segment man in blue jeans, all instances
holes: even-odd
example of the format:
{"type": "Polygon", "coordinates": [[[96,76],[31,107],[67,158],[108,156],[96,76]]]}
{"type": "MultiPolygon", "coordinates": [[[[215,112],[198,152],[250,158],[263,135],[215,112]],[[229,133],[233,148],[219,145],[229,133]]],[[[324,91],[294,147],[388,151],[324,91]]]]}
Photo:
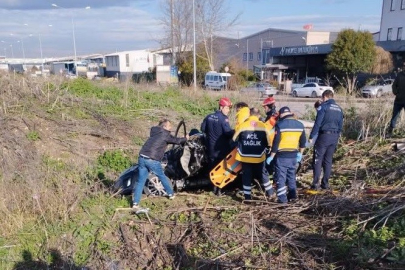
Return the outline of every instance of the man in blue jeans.
{"type": "Polygon", "coordinates": [[[185,143],[188,138],[188,134],[185,138],[177,138],[171,135],[172,124],[168,119],[162,119],[157,126],[152,127],[150,131],[150,136],[141,149],[139,153],[138,166],[138,180],[135,186],[133,194],[133,209],[140,209],[139,204],[144,186],[150,172],[153,172],[158,177],[170,199],[174,199],[174,193],[170,181],[164,173],[161,162],[168,144],[180,144],[185,143]]]}

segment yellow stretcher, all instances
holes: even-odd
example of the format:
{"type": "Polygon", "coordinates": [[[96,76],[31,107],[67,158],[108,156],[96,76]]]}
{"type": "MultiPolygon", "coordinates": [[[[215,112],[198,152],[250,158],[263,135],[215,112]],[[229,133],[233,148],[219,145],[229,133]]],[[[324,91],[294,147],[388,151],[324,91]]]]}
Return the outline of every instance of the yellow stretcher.
{"type": "Polygon", "coordinates": [[[216,187],[221,188],[225,187],[228,184],[235,180],[235,179],[242,168],[242,166],[241,162],[236,160],[235,157],[236,157],[237,149],[235,148],[232,152],[228,154],[224,160],[223,160],[210,171],[210,179],[211,181],[216,187]]]}

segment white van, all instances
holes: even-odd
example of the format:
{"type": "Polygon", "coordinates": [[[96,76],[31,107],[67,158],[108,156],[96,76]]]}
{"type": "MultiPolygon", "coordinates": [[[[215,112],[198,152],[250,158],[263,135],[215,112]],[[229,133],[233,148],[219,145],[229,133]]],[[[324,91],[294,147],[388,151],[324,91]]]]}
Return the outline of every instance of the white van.
{"type": "Polygon", "coordinates": [[[227,82],[230,76],[232,75],[229,73],[220,73],[213,71],[209,71],[211,72],[207,72],[205,76],[205,80],[204,84],[205,88],[210,89],[214,89],[218,90],[225,89],[227,86],[227,82]]]}

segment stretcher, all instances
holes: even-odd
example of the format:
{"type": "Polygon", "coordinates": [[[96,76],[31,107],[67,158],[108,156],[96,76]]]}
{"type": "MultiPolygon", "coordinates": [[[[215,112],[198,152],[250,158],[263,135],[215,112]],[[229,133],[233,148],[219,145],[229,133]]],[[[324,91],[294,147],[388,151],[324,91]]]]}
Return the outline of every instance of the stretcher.
{"type": "Polygon", "coordinates": [[[210,180],[216,187],[221,188],[225,187],[228,184],[235,180],[242,168],[241,162],[235,159],[237,151],[236,147],[231,153],[230,153],[210,171],[210,180]]]}

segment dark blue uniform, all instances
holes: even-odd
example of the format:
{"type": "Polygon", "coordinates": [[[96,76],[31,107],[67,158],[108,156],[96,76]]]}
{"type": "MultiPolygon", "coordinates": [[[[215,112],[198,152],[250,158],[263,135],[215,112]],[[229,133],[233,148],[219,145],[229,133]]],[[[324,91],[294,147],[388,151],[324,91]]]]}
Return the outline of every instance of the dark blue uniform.
{"type": "Polygon", "coordinates": [[[333,155],[336,149],[343,124],[343,111],[336,103],[334,99],[328,99],[318,107],[316,119],[312,130],[309,139],[312,139],[318,135],[314,147],[313,172],[313,179],[312,188],[317,189],[319,185],[319,181],[322,169],[323,167],[323,176],[321,184],[321,189],[328,189],[329,185],[328,181],[331,173],[333,155]]]}
{"type": "Polygon", "coordinates": [[[207,116],[206,116],[201,125],[201,130],[206,136],[206,145],[207,147],[209,160],[211,167],[215,166],[218,162],[224,158],[231,150],[230,143],[232,137],[235,131],[230,127],[228,117],[219,110],[207,116]]]}

